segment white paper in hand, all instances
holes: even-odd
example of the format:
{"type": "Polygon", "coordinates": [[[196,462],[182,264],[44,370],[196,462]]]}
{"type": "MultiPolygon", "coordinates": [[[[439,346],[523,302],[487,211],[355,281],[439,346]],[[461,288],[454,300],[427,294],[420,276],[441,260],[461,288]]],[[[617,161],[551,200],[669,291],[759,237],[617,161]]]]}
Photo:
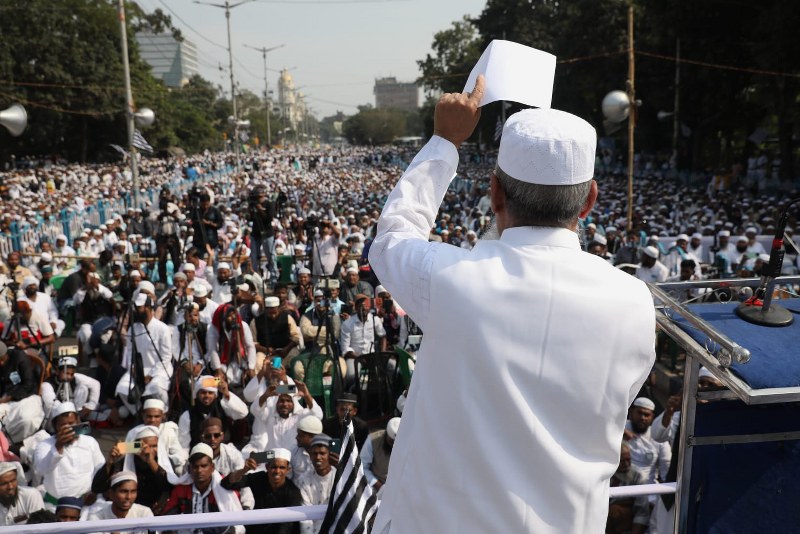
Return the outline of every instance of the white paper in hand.
{"type": "Polygon", "coordinates": [[[499,100],[507,100],[541,108],[550,108],[555,74],[556,59],[554,55],[510,41],[500,40],[493,40],[485,50],[470,74],[463,92],[473,91],[478,74],[484,74],[486,81],[486,89],[480,107],[499,100]]]}

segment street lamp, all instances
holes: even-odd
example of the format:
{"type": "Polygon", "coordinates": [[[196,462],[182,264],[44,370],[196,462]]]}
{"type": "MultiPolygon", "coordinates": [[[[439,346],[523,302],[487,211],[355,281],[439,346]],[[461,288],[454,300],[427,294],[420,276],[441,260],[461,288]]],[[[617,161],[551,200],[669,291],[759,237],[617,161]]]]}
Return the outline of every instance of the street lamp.
{"type": "Polygon", "coordinates": [[[267,144],[268,150],[271,146],[271,137],[270,114],[269,98],[268,94],[267,63],[267,53],[274,50],[284,47],[286,45],[282,44],[270,48],[262,47],[261,48],[248,45],[244,45],[244,46],[261,52],[262,54],[264,65],[264,79],[265,87],[264,91],[265,107],[267,117],[267,144]]]}
{"type": "Polygon", "coordinates": [[[230,10],[246,3],[251,2],[255,0],[241,0],[235,3],[231,4],[230,0],[225,0],[224,4],[205,2],[198,0],[193,1],[197,4],[207,5],[224,9],[226,18],[229,59],[229,66],[232,104],[234,121],[234,142],[236,161],[236,166],[237,174],[240,170],[240,152],[238,140],[238,118],[236,98],[236,92],[233,67],[233,60],[231,40],[230,15],[230,10]]]}

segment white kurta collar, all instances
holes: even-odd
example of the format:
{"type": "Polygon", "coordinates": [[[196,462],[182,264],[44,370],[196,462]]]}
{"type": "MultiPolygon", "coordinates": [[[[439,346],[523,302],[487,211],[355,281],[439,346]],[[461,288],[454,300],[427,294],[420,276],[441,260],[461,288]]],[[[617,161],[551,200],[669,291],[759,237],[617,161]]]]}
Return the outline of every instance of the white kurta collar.
{"type": "Polygon", "coordinates": [[[580,242],[576,233],[565,228],[557,228],[524,226],[509,228],[504,230],[501,236],[500,241],[505,244],[513,246],[532,245],[558,247],[576,249],[580,249],[580,242]]]}

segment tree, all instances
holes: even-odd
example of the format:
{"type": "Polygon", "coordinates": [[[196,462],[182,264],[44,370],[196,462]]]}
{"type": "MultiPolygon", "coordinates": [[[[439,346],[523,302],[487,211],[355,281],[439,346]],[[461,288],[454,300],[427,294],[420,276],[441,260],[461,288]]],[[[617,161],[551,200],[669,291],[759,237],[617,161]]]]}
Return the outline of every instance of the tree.
{"type": "Polygon", "coordinates": [[[351,144],[366,145],[378,145],[391,143],[397,137],[404,135],[406,128],[408,112],[388,109],[375,109],[370,106],[362,106],[356,115],[347,119],[343,125],[343,133],[351,144]]]}

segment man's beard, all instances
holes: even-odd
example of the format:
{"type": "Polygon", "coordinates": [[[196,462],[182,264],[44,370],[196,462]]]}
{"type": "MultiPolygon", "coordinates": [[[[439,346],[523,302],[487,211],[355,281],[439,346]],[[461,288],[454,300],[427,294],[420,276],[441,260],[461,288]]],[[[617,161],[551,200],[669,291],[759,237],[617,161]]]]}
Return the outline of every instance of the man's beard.
{"type": "Polygon", "coordinates": [[[19,494],[17,490],[13,496],[0,497],[0,505],[2,505],[6,508],[10,508],[17,504],[19,494]]]}
{"type": "Polygon", "coordinates": [[[496,220],[493,214],[491,220],[484,233],[480,237],[481,240],[496,240],[500,239],[500,234],[497,228],[496,220]]]}

